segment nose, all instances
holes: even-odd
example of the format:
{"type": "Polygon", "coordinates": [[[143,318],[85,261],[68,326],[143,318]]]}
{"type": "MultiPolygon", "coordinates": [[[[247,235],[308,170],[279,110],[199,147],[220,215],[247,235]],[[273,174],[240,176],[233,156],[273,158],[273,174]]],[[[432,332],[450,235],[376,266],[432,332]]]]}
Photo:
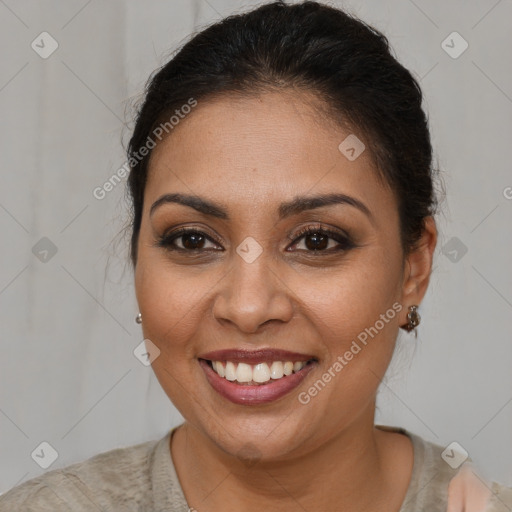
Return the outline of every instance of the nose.
{"type": "Polygon", "coordinates": [[[256,260],[249,263],[237,254],[235,254],[233,263],[229,271],[219,284],[219,290],[215,297],[213,308],[213,316],[221,323],[230,324],[245,333],[254,333],[261,329],[264,324],[270,324],[274,322],[286,323],[293,317],[294,309],[291,291],[277,269],[263,252],[256,260]]]}

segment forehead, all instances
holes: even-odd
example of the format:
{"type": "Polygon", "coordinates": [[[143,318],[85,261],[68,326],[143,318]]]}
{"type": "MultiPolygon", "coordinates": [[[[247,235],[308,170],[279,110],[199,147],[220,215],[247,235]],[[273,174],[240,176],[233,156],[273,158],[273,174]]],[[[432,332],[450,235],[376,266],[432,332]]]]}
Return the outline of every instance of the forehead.
{"type": "Polygon", "coordinates": [[[149,173],[145,194],[145,210],[162,194],[176,192],[199,195],[223,203],[231,210],[268,208],[270,203],[278,204],[295,196],[336,192],[354,196],[376,210],[395,207],[391,192],[379,180],[369,152],[365,149],[354,161],[338,148],[347,138],[355,136],[364,143],[364,137],[334,123],[316,98],[308,94],[271,92],[252,97],[223,97],[198,104],[153,151],[149,165],[149,173]]]}

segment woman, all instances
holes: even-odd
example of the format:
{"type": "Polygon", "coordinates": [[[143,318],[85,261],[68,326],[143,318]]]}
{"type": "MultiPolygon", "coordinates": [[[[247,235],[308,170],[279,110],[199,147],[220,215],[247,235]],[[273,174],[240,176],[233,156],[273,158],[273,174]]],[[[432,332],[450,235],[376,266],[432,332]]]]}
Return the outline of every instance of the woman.
{"type": "Polygon", "coordinates": [[[512,489],[483,481],[455,445],[446,450],[403,429],[374,425],[376,392],[392,357],[399,328],[413,332],[422,320],[417,310],[427,290],[437,238],[431,144],[420,88],[409,72],[392,57],[385,37],[374,29],[336,9],[313,2],[291,5],[276,1],[242,15],[228,17],[198,34],[150,80],[129,146],[129,189],[133,203],[131,250],[139,315],[149,360],[162,387],[186,420],[162,439],[104,453],[64,469],[55,470],[12,489],[0,500],[1,510],[257,511],[268,509],[284,511],[363,510],[370,512],[504,511],[512,508],[512,489]]]}

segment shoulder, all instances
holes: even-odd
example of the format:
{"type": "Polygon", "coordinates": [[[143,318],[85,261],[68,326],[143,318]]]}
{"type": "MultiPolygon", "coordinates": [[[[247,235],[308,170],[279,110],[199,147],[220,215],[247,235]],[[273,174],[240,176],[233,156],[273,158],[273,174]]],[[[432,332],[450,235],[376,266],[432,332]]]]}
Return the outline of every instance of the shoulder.
{"type": "Polygon", "coordinates": [[[418,435],[404,429],[398,430],[409,437],[413,446],[414,459],[412,472],[408,490],[400,512],[407,512],[419,510],[429,510],[429,512],[446,512],[449,496],[450,483],[457,474],[459,468],[462,463],[458,454],[451,451],[434,442],[429,441],[418,435]]]}
{"type": "Polygon", "coordinates": [[[472,463],[465,463],[460,469],[456,476],[450,482],[449,489],[448,512],[510,512],[512,509],[512,489],[500,484],[501,483],[489,481],[482,477],[472,463]]]}
{"type": "Polygon", "coordinates": [[[127,447],[114,449],[94,456],[82,462],[50,471],[17,486],[0,496],[0,511],[21,510],[21,504],[26,512],[37,511],[43,512],[47,510],[54,512],[71,510],[76,511],[96,509],[103,510],[118,510],[120,506],[125,505],[121,510],[138,510],[150,504],[151,470],[156,448],[169,437],[166,435],[163,439],[150,441],[127,447]]]}
{"type": "Polygon", "coordinates": [[[400,512],[406,512],[420,510],[429,510],[429,512],[510,512],[512,508],[512,489],[495,482],[489,481],[483,478],[467,453],[458,443],[452,443],[446,447],[427,440],[404,429],[393,427],[391,429],[407,435],[411,440],[414,452],[414,463],[409,488],[400,512]]]}

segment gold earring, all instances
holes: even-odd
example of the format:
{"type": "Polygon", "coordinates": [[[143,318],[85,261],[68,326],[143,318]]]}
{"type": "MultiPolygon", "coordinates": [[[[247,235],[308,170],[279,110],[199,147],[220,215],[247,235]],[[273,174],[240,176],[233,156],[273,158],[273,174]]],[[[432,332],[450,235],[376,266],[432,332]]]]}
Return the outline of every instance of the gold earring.
{"type": "Polygon", "coordinates": [[[416,328],[420,323],[421,319],[420,315],[417,311],[418,306],[416,305],[411,305],[413,306],[409,306],[409,311],[407,315],[408,321],[408,323],[399,327],[409,332],[416,328]]]}

